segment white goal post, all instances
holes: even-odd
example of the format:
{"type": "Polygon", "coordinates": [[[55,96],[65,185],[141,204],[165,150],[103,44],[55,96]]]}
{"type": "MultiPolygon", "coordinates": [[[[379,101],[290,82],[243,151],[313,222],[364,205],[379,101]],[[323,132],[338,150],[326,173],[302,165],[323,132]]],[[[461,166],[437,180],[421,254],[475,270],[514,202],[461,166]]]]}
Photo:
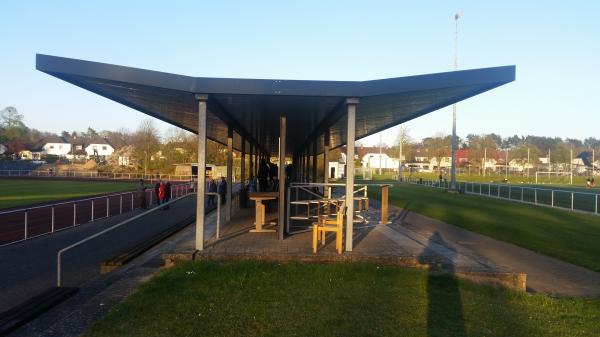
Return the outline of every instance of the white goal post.
{"type": "Polygon", "coordinates": [[[561,182],[568,183],[572,184],[572,171],[537,171],[535,174],[535,184],[541,184],[546,183],[542,180],[549,182],[555,177],[556,182],[561,182]]]}

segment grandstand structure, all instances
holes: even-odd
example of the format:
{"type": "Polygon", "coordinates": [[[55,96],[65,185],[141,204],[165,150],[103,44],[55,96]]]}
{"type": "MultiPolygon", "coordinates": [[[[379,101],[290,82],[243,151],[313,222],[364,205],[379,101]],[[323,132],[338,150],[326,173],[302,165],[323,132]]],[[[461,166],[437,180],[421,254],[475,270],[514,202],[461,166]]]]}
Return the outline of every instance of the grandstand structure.
{"type": "MultiPolygon", "coordinates": [[[[516,70],[515,66],[506,66],[364,81],[332,81],[195,77],[54,56],[37,54],[36,68],[45,73],[191,132],[198,134],[198,177],[206,176],[206,140],[210,139],[227,146],[227,185],[225,217],[227,222],[231,216],[233,150],[240,151],[242,158],[249,158],[249,167],[244,167],[246,161],[242,160],[241,177],[256,177],[259,162],[267,162],[273,157],[278,158],[278,176],[280,182],[327,183],[327,165],[320,171],[316,162],[329,163],[329,151],[345,145],[348,159],[355,158],[355,141],[514,81],[516,70]],[[292,165],[288,171],[285,164],[291,161],[292,165]]],[[[205,183],[199,178],[197,187],[196,250],[204,250],[204,227],[205,183]]],[[[277,197],[278,209],[276,231],[279,241],[289,234],[286,228],[286,184],[282,183],[278,185],[277,197]]],[[[354,159],[346,162],[345,202],[348,214],[354,214],[354,159]]],[[[345,251],[353,251],[354,217],[347,216],[345,220],[345,251]]]]}

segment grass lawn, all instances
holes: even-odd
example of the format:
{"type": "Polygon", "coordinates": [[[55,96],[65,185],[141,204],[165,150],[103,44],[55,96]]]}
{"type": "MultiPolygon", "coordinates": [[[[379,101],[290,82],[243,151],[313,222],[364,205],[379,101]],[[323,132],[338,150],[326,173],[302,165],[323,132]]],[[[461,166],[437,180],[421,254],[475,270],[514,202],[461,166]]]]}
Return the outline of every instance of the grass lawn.
{"type": "Polygon", "coordinates": [[[26,180],[0,179],[0,209],[11,207],[21,206],[44,202],[73,198],[131,190],[135,189],[135,183],[129,182],[96,182],[72,181],[58,180],[54,181],[50,180],[26,180]]]}
{"type": "MultiPolygon", "coordinates": [[[[588,268],[595,271],[600,271],[600,217],[568,211],[524,204],[473,195],[454,195],[435,188],[406,184],[393,186],[390,191],[390,203],[397,206],[485,235],[588,268]]],[[[378,198],[377,191],[373,191],[373,197],[378,198]]]]}
{"type": "Polygon", "coordinates": [[[246,261],[222,264],[207,262],[189,262],[162,272],[121,303],[84,335],[88,337],[115,336],[383,336],[600,336],[600,299],[556,299],[543,295],[532,295],[478,285],[446,275],[430,275],[427,270],[380,267],[370,264],[277,264],[246,261]]]}

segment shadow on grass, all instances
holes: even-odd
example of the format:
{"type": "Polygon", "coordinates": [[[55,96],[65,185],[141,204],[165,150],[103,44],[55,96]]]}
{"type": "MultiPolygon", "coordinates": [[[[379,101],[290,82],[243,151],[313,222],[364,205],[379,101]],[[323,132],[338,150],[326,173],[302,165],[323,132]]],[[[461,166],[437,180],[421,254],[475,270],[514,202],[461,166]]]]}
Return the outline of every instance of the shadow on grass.
{"type": "MultiPolygon", "coordinates": [[[[438,336],[467,336],[465,325],[465,320],[463,314],[463,308],[458,281],[456,277],[449,275],[441,275],[434,270],[430,269],[427,279],[427,295],[428,299],[427,322],[427,334],[429,337],[438,336]]],[[[441,245],[447,246],[444,241],[439,232],[435,231],[429,239],[427,246],[420,256],[421,259],[429,259],[431,256],[440,255],[434,246],[441,245]]],[[[453,250],[447,250],[451,253],[444,258],[450,261],[444,261],[445,272],[454,273],[454,258],[456,254],[453,250]]]]}

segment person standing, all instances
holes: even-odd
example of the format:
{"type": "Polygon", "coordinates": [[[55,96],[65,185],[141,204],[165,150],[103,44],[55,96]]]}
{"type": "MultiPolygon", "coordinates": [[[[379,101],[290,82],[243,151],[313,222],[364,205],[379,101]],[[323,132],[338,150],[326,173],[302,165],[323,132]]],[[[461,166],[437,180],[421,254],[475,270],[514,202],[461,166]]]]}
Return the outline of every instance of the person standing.
{"type": "Polygon", "coordinates": [[[138,184],[137,191],[139,201],[141,209],[147,209],[146,190],[145,184],[143,179],[140,179],[138,184]]]}
{"type": "MultiPolygon", "coordinates": [[[[165,184],[165,203],[168,203],[171,199],[172,195],[170,194],[172,193],[171,188],[171,184],[168,180],[165,184]]],[[[167,205],[166,204],[165,209],[169,209],[170,207],[171,206],[167,205]]]]}
{"type": "Polygon", "coordinates": [[[227,183],[224,177],[221,177],[221,180],[217,188],[218,190],[218,192],[221,197],[221,204],[225,204],[226,193],[227,189],[227,183]]]}
{"type": "Polygon", "coordinates": [[[165,183],[161,181],[159,184],[159,190],[158,194],[159,200],[158,205],[165,203],[166,197],[166,187],[165,183]]]}
{"type": "MultiPolygon", "coordinates": [[[[210,193],[217,193],[218,191],[217,184],[214,179],[210,179],[209,181],[209,185],[208,190],[210,193]]],[[[215,200],[216,196],[214,195],[209,195],[209,205],[211,206],[215,206],[216,204],[215,200]]]]}
{"type": "Polygon", "coordinates": [[[156,205],[159,205],[160,203],[160,197],[159,193],[161,181],[159,180],[158,180],[154,187],[154,191],[156,203],[156,205]]]}

